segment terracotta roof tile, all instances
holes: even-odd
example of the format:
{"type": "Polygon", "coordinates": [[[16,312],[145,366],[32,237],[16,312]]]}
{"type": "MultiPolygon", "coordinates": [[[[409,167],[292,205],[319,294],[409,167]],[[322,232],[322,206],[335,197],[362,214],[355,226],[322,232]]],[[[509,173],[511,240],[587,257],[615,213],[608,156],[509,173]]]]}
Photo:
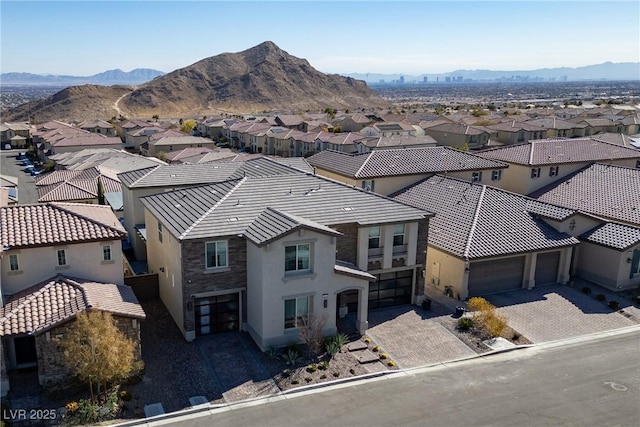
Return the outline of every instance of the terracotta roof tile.
{"type": "Polygon", "coordinates": [[[97,309],[119,315],[143,320],[146,316],[131,288],[127,286],[93,282],[80,279],[74,279],[63,276],[58,276],[26,289],[10,298],[0,310],[0,336],[6,336],[22,334],[38,334],[69,320],[79,313],[88,309],[97,309]]]}
{"type": "Polygon", "coordinates": [[[100,240],[114,240],[126,238],[126,232],[113,213],[109,206],[65,203],[48,203],[46,204],[9,206],[0,208],[0,230],[1,242],[4,247],[17,248],[100,240]]]}

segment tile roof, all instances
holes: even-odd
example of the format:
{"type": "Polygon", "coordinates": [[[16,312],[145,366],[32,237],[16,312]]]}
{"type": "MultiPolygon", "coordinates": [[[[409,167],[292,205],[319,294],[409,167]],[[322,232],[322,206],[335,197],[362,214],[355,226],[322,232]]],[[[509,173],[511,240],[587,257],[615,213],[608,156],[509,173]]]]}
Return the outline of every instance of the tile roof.
{"type": "Polygon", "coordinates": [[[82,146],[102,146],[109,145],[122,146],[122,140],[118,137],[107,137],[101,134],[90,133],[89,135],[76,135],[67,137],[51,142],[51,145],[56,148],[59,147],[82,146]]]}
{"type": "Polygon", "coordinates": [[[363,179],[390,176],[415,175],[468,170],[507,168],[508,165],[499,161],[490,160],[476,155],[451,148],[440,147],[424,147],[375,150],[369,153],[357,154],[349,154],[330,150],[326,150],[307,158],[308,163],[313,166],[337,173],[344,176],[363,179]]]}
{"type": "Polygon", "coordinates": [[[640,226],[640,170],[618,166],[601,164],[593,164],[531,194],[532,197],[544,202],[556,204],[633,225],[640,226]]]}
{"type": "Polygon", "coordinates": [[[592,137],[567,139],[555,138],[533,140],[520,144],[508,145],[483,151],[476,153],[482,157],[512,163],[526,165],[541,165],[604,161],[614,159],[640,158],[640,151],[597,140],[592,137]]]}
{"type": "Polygon", "coordinates": [[[43,204],[0,207],[0,234],[3,247],[16,248],[23,248],[41,246],[61,245],[89,241],[112,240],[120,240],[126,238],[126,232],[114,214],[109,206],[67,203],[50,203],[43,204]]]}
{"type": "Polygon", "coordinates": [[[436,124],[430,124],[425,130],[430,130],[451,133],[463,135],[480,135],[486,133],[490,133],[490,130],[480,126],[471,126],[466,124],[460,123],[443,122],[436,124]]]}
{"type": "Polygon", "coordinates": [[[290,214],[268,207],[248,226],[243,235],[258,246],[262,246],[280,237],[295,231],[301,228],[305,228],[317,231],[326,234],[339,235],[342,234],[328,227],[295,215],[290,214]]]}
{"type": "Polygon", "coordinates": [[[264,157],[242,162],[222,162],[198,164],[178,164],[162,165],[119,174],[118,179],[129,188],[159,187],[193,185],[213,182],[217,182],[249,176],[264,176],[282,174],[298,174],[300,171],[264,157]]]}
{"type": "Polygon", "coordinates": [[[113,175],[105,167],[104,172],[94,167],[86,170],[63,170],[55,171],[45,175],[40,176],[36,181],[36,189],[38,193],[38,202],[63,201],[69,201],[93,199],[98,199],[98,182],[100,181],[105,192],[121,191],[120,181],[106,174],[113,175]]]}
{"type": "Polygon", "coordinates": [[[195,239],[208,237],[237,235],[245,232],[262,212],[268,207],[327,226],[348,223],[373,224],[417,220],[430,216],[429,212],[404,205],[382,196],[314,175],[298,173],[290,175],[250,177],[147,196],[140,199],[144,206],[160,219],[169,231],[179,239],[195,239]]]}
{"type": "Polygon", "coordinates": [[[203,147],[188,147],[183,149],[170,152],[166,154],[167,159],[171,161],[175,161],[183,158],[188,157],[200,155],[213,152],[225,150],[226,151],[231,151],[228,149],[217,149],[215,150],[211,148],[203,147]]]}
{"type": "Polygon", "coordinates": [[[515,120],[507,121],[492,125],[488,125],[487,128],[496,131],[508,132],[531,131],[537,132],[539,131],[543,131],[547,130],[544,127],[533,124],[530,122],[519,122],[515,120]]]}
{"type": "Polygon", "coordinates": [[[581,235],[580,238],[585,241],[613,248],[622,251],[626,250],[640,243],[640,228],[617,223],[610,222],[601,225],[581,235]]]}
{"type": "Polygon", "coordinates": [[[26,289],[11,297],[0,310],[0,336],[6,336],[22,334],[38,334],[74,318],[78,313],[91,309],[97,309],[117,315],[145,320],[146,315],[135,296],[131,287],[120,285],[94,282],[62,276],[58,276],[26,289]]]}
{"type": "Polygon", "coordinates": [[[354,264],[339,260],[336,260],[334,267],[334,271],[338,274],[341,274],[368,280],[371,281],[375,281],[376,277],[367,272],[362,270],[354,264]]]}
{"type": "Polygon", "coordinates": [[[430,221],[429,244],[458,257],[473,259],[539,251],[575,245],[579,243],[577,239],[565,233],[558,232],[539,217],[539,212],[552,213],[565,217],[574,211],[554,206],[542,207],[533,199],[500,189],[436,175],[404,189],[393,195],[394,199],[435,213],[435,217],[430,221]]]}

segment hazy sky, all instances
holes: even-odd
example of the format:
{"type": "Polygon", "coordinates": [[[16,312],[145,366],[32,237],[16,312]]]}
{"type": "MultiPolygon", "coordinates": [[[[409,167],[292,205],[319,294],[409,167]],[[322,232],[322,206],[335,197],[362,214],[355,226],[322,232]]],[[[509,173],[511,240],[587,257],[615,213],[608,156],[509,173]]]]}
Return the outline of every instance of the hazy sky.
{"type": "Polygon", "coordinates": [[[193,1],[189,2],[157,1],[10,1],[0,0],[1,28],[1,71],[47,74],[91,75],[110,69],[152,68],[167,72],[224,52],[239,52],[269,39],[292,55],[306,59],[317,69],[326,73],[401,73],[405,74],[440,73],[463,69],[517,70],[565,66],[573,67],[600,63],[640,61],[640,1],[561,1],[455,1],[193,1]]]}

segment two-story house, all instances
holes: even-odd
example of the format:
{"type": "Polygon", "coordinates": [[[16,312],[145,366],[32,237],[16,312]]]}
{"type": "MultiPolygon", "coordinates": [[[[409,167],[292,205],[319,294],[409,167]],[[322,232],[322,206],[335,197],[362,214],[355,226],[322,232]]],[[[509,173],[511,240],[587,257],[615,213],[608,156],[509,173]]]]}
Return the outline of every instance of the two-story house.
{"type": "Polygon", "coordinates": [[[0,284],[2,307],[0,311],[0,334],[3,350],[1,368],[2,391],[6,392],[9,386],[6,370],[37,366],[41,385],[61,380],[68,372],[62,363],[59,339],[79,311],[94,309],[109,311],[117,316],[120,328],[139,343],[139,320],[144,319],[144,314],[130,288],[125,286],[122,262],[122,241],[126,236],[126,232],[108,206],[62,203],[47,203],[34,205],[19,205],[0,208],[1,269],[0,284]]]}
{"type": "Polygon", "coordinates": [[[543,127],[525,122],[520,122],[515,120],[511,120],[492,125],[485,126],[496,135],[495,138],[498,142],[509,145],[512,144],[516,144],[527,141],[541,139],[545,138],[547,130],[543,127]]]}
{"type": "Polygon", "coordinates": [[[461,123],[442,123],[437,125],[425,128],[425,133],[431,136],[441,145],[453,147],[462,147],[466,146],[470,149],[479,149],[484,148],[488,143],[493,133],[486,128],[478,126],[472,126],[461,123]]]}
{"type": "Polygon", "coordinates": [[[145,209],[149,270],[159,274],[160,295],[176,323],[187,340],[211,333],[234,330],[247,330],[262,349],[298,341],[298,329],[309,315],[322,316],[326,321],[326,334],[336,333],[336,316],[356,311],[358,329],[363,333],[367,328],[367,309],[420,302],[424,292],[422,275],[430,213],[398,202],[315,175],[298,172],[294,174],[256,177],[247,176],[218,183],[150,195],[140,199],[145,209]]]}
{"type": "Polygon", "coordinates": [[[591,164],[601,162],[609,164],[634,168],[640,168],[640,151],[615,145],[592,138],[574,138],[572,139],[545,139],[491,149],[477,153],[479,156],[508,163],[509,167],[504,172],[502,188],[521,194],[527,195],[591,164]]]}
{"type": "Polygon", "coordinates": [[[495,186],[500,186],[503,172],[507,167],[507,163],[486,159],[473,154],[448,147],[439,146],[395,149],[379,149],[360,154],[350,154],[327,150],[310,157],[306,160],[315,169],[316,173],[354,186],[387,195],[429,176],[440,173],[470,181],[484,183],[490,183],[495,186]]]}

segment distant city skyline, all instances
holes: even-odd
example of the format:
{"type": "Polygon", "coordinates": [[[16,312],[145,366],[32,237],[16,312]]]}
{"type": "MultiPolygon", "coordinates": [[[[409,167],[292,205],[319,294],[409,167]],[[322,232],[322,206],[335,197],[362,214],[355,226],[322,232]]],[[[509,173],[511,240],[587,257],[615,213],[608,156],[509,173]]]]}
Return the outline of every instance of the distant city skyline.
{"type": "Polygon", "coordinates": [[[87,76],[117,68],[128,71],[138,68],[150,68],[168,72],[225,52],[240,52],[269,39],[290,54],[308,60],[312,66],[322,72],[343,74],[362,73],[415,75],[446,73],[461,69],[486,69],[504,71],[593,65],[605,62],[640,62],[640,2],[623,0],[605,1],[403,1],[399,2],[383,1],[202,1],[180,2],[149,0],[118,2],[92,1],[2,1],[0,5],[1,72],[87,76]]]}

